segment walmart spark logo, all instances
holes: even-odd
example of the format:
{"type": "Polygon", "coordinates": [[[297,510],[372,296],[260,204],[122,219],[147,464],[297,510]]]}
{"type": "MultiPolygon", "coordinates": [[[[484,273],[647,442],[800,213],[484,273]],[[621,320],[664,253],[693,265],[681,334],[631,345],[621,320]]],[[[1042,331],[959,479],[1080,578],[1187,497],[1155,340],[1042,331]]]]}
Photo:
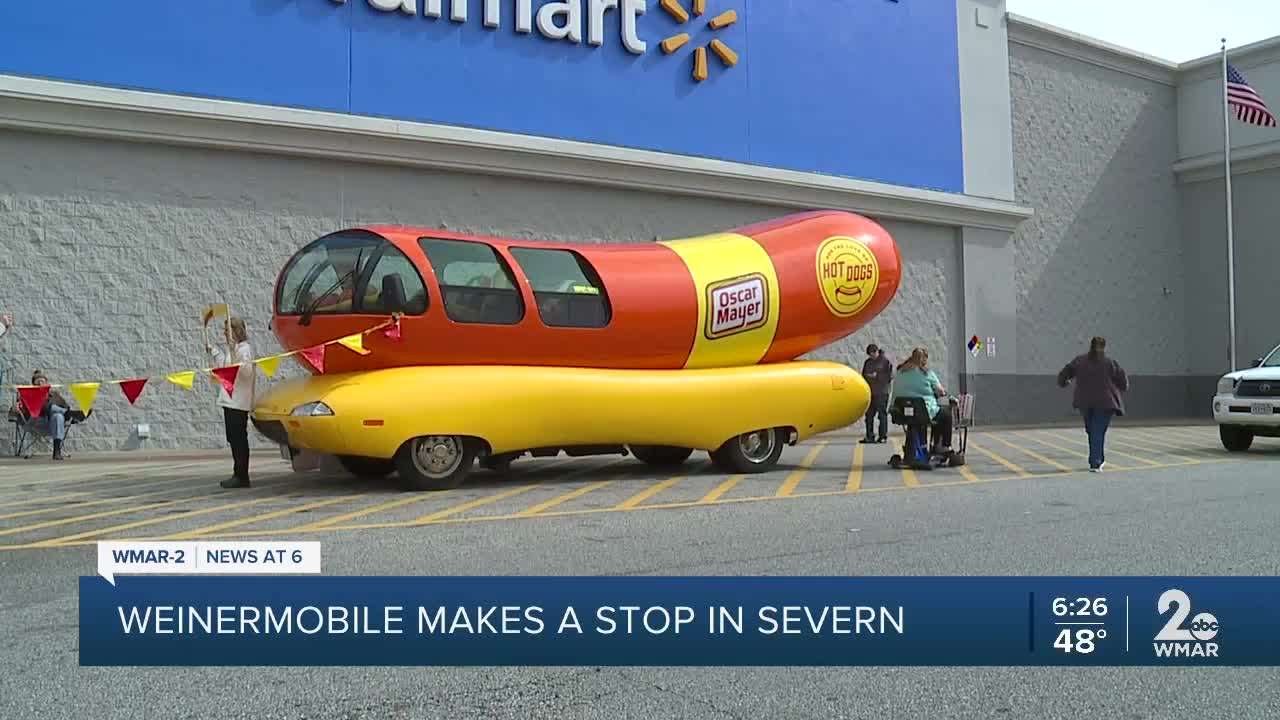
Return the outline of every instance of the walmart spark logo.
{"type": "MultiPolygon", "coordinates": [[[[701,82],[708,77],[708,49],[718,57],[727,68],[737,64],[739,58],[736,52],[719,39],[713,39],[707,46],[696,48],[694,54],[694,65],[692,74],[695,81],[701,82]]],[[[684,8],[679,0],[661,0],[660,7],[681,25],[691,22],[691,16],[684,8]]],[[[690,33],[682,33],[662,39],[660,46],[664,54],[670,55],[690,42],[691,38],[690,33]]],[[[737,20],[736,11],[731,9],[713,17],[707,24],[713,30],[721,30],[734,24],[737,20]]],[[[705,12],[706,0],[693,0],[693,16],[702,17],[705,12]]]]}

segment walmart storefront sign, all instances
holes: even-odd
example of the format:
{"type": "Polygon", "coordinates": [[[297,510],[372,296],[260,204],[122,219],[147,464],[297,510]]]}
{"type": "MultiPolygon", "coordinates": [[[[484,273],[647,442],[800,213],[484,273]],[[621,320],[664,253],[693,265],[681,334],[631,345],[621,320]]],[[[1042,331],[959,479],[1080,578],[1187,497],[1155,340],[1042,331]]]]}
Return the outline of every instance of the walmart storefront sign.
{"type": "MultiPolygon", "coordinates": [[[[637,36],[637,17],[646,13],[647,5],[646,0],[566,0],[543,4],[536,14],[536,27],[539,34],[551,40],[563,40],[577,44],[582,42],[584,13],[587,21],[587,44],[600,47],[604,41],[605,14],[610,10],[616,10],[620,18],[620,31],[623,47],[632,54],[641,55],[647,51],[647,44],[637,36]]],[[[443,4],[448,3],[450,20],[459,23],[468,22],[468,0],[422,0],[424,16],[435,20],[443,16],[443,4]]],[[[366,0],[372,8],[389,13],[396,12],[417,17],[419,0],[366,0]]],[[[515,12],[515,30],[520,33],[532,33],[535,21],[531,0],[514,0],[515,12]]],[[[503,0],[484,0],[483,26],[493,29],[500,27],[503,0]]],[[[331,0],[341,5],[347,0],[331,0]]]]}

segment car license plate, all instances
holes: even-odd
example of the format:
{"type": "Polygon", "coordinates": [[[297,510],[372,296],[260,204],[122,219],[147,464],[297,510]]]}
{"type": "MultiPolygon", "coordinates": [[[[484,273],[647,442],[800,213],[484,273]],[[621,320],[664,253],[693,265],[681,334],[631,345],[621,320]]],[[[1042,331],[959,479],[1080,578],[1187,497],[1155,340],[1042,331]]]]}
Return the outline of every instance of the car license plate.
{"type": "Polygon", "coordinates": [[[1271,405],[1264,403],[1253,403],[1251,406],[1251,414],[1256,415],[1269,415],[1273,414],[1271,405]]]}

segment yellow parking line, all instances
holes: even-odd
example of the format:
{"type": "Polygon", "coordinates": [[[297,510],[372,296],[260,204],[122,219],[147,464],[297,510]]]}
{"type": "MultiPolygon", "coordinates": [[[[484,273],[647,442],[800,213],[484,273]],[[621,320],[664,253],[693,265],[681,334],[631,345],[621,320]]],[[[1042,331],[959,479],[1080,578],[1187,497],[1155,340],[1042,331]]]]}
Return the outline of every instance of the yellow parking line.
{"type": "Polygon", "coordinates": [[[200,536],[212,532],[270,520],[289,515],[363,497],[365,493],[351,495],[345,495],[319,500],[266,513],[199,528],[167,536],[165,539],[181,539],[200,536]]]}
{"type": "Polygon", "coordinates": [[[596,490],[611,484],[614,479],[607,479],[585,485],[533,506],[514,514],[514,517],[525,517],[535,515],[596,490]]]}
{"type": "MultiPolygon", "coordinates": [[[[514,514],[488,515],[440,519],[441,524],[488,522],[536,518],[542,520],[553,518],[589,515],[601,513],[618,512],[620,508],[614,507],[574,509],[541,513],[536,516],[520,517],[514,514]]],[[[1033,478],[1039,479],[1064,477],[1063,473],[1052,471],[1024,475],[983,477],[975,481],[959,479],[929,483],[921,486],[928,489],[941,488],[978,483],[992,483],[1033,478]]],[[[779,498],[774,495],[731,498],[719,501],[724,504],[790,500],[798,498],[813,498],[846,494],[843,489],[797,493],[785,498],[779,498]]],[[[329,528],[328,532],[371,530],[375,529],[402,528],[410,524],[405,522],[383,522],[359,524],[329,528]]],[[[643,505],[630,510],[662,510],[695,507],[701,505],[702,501],[681,501],[643,505]]],[[[1189,466],[1196,463],[1174,462],[1154,467],[1137,467],[1129,471],[1135,473],[1157,469],[1189,466]]],[[[295,529],[274,529],[254,532],[254,536],[271,536],[297,534],[295,529]]],[[[903,486],[885,486],[861,489],[861,493],[901,491],[903,486]]],[[[23,545],[0,545],[0,551],[38,547],[38,543],[23,545]]],[[[235,533],[222,533],[205,536],[213,538],[236,538],[244,535],[235,533]]],[[[67,542],[58,546],[92,545],[97,541],[67,542]]],[[[1231,462],[1225,458],[1209,460],[1206,464],[1231,462]]],[[[1066,476],[1082,475],[1088,471],[1072,470],[1066,476]]]]}
{"type": "MultiPolygon", "coordinates": [[[[1071,472],[1071,468],[1042,454],[1036,452],[1024,446],[1013,443],[996,434],[990,434],[986,436],[1026,454],[1041,462],[1067,472],[1071,472]]],[[[1055,446],[1065,451],[1071,452],[1069,449],[1055,446]]],[[[1014,431],[1014,436],[1025,437],[1014,431]]],[[[1042,443],[1048,445],[1053,445],[1050,443],[1042,443]]]]}
{"type": "Polygon", "coordinates": [[[855,445],[851,467],[846,484],[845,491],[851,493],[856,492],[861,488],[864,459],[864,448],[863,444],[859,443],[855,445]]]}
{"type": "MultiPolygon", "coordinates": [[[[138,494],[80,501],[72,504],[23,511],[0,515],[0,519],[9,519],[53,512],[60,510],[78,510],[82,508],[106,504],[121,503],[141,500],[145,498],[185,491],[194,488],[175,486],[138,494]]],[[[86,491],[75,493],[70,493],[64,496],[51,496],[45,499],[46,502],[52,502],[61,497],[90,494],[94,491],[86,491]]],[[[171,480],[137,486],[138,488],[175,482],[171,480]]],[[[25,504],[31,504],[42,501],[38,498],[30,500],[25,504]]],[[[205,496],[195,494],[191,499],[205,496]]]]}
{"type": "MultiPolygon", "coordinates": [[[[1157,466],[1161,463],[1149,459],[1120,451],[1114,449],[1113,444],[1122,444],[1121,442],[1113,443],[1108,442],[1107,454],[1133,459],[1150,466],[1157,466]]],[[[1088,444],[1087,438],[1084,440],[1078,440],[1070,437],[1060,436],[1055,434],[1054,436],[1060,439],[1073,444],[1078,445],[1087,450],[1088,444]]],[[[1042,443],[1068,451],[1072,451],[1070,449],[1045,440],[1041,440],[1042,443]]]]}
{"type": "Polygon", "coordinates": [[[128,483],[133,478],[145,473],[149,474],[156,471],[170,473],[191,470],[209,465],[208,461],[203,463],[187,463],[171,466],[158,463],[136,463],[107,467],[87,465],[73,466],[74,470],[63,464],[55,468],[45,464],[33,465],[29,473],[53,476],[32,480],[18,480],[9,484],[0,485],[0,490],[7,490],[29,486],[47,487],[52,485],[77,483],[76,487],[83,487],[88,484],[93,484],[96,488],[99,484],[128,483]]]}
{"type": "Polygon", "coordinates": [[[458,505],[440,510],[406,523],[408,526],[425,524],[445,518],[449,516],[528,492],[538,487],[539,483],[535,482],[498,493],[486,496],[458,505]]]}
{"type": "Polygon", "coordinates": [[[1107,437],[1108,449],[1115,454],[1122,454],[1117,451],[1109,449],[1112,444],[1118,445],[1140,451],[1149,452],[1157,452],[1180,457],[1193,458],[1192,452],[1184,448],[1170,446],[1148,441],[1126,439],[1127,436],[1111,431],[1107,437]],[[1146,441],[1147,444],[1138,444],[1146,441]]]}
{"type": "Polygon", "coordinates": [[[1124,428],[1119,431],[1122,437],[1136,437],[1140,441],[1159,447],[1180,450],[1202,452],[1212,452],[1216,446],[1211,445],[1206,448],[1206,443],[1177,438],[1172,439],[1168,436],[1154,436],[1148,432],[1136,429],[1124,428]]]}
{"type": "Polygon", "coordinates": [[[205,508],[127,523],[119,525],[96,529],[75,534],[32,543],[32,547],[55,546],[65,542],[126,530],[162,523],[170,522],[196,516],[260,504],[275,498],[267,496],[205,508]]]}
{"type": "MultiPolygon", "coordinates": [[[[0,507],[8,507],[48,502],[60,501],[108,491],[114,488],[110,483],[86,489],[52,495],[32,495],[32,491],[28,491],[0,497],[6,501],[0,503],[0,507]],[[22,496],[22,500],[9,501],[8,498],[22,496]]],[[[138,484],[129,484],[127,490],[131,491],[164,485],[173,485],[177,486],[192,481],[197,476],[185,476],[178,478],[170,478],[138,484]]],[[[126,499],[140,497],[136,495],[132,496],[125,495],[115,499],[126,499]]]]}
{"type": "Polygon", "coordinates": [[[339,524],[343,522],[376,513],[424,501],[431,497],[439,497],[440,493],[418,492],[405,497],[372,506],[293,527],[292,530],[302,532],[319,529],[339,524]]]}
{"type": "Polygon", "coordinates": [[[810,467],[829,441],[821,441],[815,445],[794,470],[786,477],[775,493],[776,497],[786,497],[791,495],[796,487],[808,472],[810,467]]]}
{"type": "Polygon", "coordinates": [[[39,523],[0,530],[0,536],[37,530],[130,513],[137,513],[170,506],[179,503],[188,501],[193,498],[183,498],[174,500],[153,503],[65,518],[47,521],[39,523]]]}
{"type": "Polygon", "coordinates": [[[696,504],[707,504],[716,502],[721,497],[740,482],[745,476],[745,474],[736,474],[728,478],[700,499],[696,504]]]}
{"type": "Polygon", "coordinates": [[[1030,472],[993,451],[970,440],[968,444],[975,449],[991,458],[1016,474],[1020,477],[1029,477],[1033,475],[1030,472]]]}
{"type": "Polygon", "coordinates": [[[962,465],[958,468],[961,475],[966,481],[975,482],[979,479],[969,468],[967,465],[962,465]]]}
{"type": "Polygon", "coordinates": [[[631,509],[636,507],[641,503],[683,480],[685,476],[679,475],[656,483],[615,506],[618,509],[631,509]]]}
{"type": "Polygon", "coordinates": [[[921,486],[914,470],[904,467],[901,471],[903,485],[908,488],[917,488],[921,486]]]}

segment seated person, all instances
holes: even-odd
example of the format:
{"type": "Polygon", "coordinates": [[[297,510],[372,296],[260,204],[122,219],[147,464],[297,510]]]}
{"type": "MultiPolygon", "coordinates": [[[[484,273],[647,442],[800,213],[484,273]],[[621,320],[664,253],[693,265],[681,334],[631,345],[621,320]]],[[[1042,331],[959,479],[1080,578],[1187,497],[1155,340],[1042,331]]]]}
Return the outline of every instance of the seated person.
{"type": "MultiPolygon", "coordinates": [[[[57,390],[51,390],[46,398],[39,417],[34,420],[33,426],[37,431],[47,435],[52,439],[53,445],[52,460],[65,460],[62,448],[66,433],[67,414],[70,410],[70,405],[57,390]]],[[[42,370],[37,370],[33,373],[31,383],[38,386],[49,385],[49,380],[42,370]]]]}
{"type": "Polygon", "coordinates": [[[937,398],[945,396],[946,391],[937,376],[928,366],[928,352],[922,348],[914,348],[910,357],[897,367],[898,374],[894,381],[894,396],[906,398],[922,398],[938,434],[941,438],[940,448],[945,452],[950,450],[952,438],[952,413],[950,407],[941,408],[937,398]]]}

